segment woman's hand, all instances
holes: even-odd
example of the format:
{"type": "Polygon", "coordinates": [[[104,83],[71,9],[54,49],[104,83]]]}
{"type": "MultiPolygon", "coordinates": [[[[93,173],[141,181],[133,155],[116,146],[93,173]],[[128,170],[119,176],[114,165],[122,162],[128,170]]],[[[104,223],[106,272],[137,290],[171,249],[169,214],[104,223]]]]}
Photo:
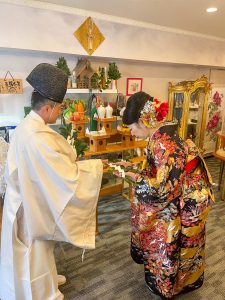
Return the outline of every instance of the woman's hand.
{"type": "Polygon", "coordinates": [[[132,180],[132,181],[136,182],[139,177],[139,174],[137,173],[132,172],[128,171],[130,172],[125,172],[125,177],[127,177],[127,178],[132,180]]]}
{"type": "Polygon", "coordinates": [[[109,170],[111,170],[112,174],[117,177],[126,179],[130,181],[136,182],[139,177],[139,174],[135,172],[138,171],[136,164],[130,163],[132,162],[122,161],[117,161],[119,162],[108,163],[109,170]]]}
{"type": "Polygon", "coordinates": [[[113,171],[113,175],[117,177],[122,178],[122,173],[117,171],[113,171]]]}
{"type": "Polygon", "coordinates": [[[116,170],[113,173],[113,175],[118,176],[116,177],[123,178],[129,180],[133,182],[136,182],[138,180],[139,176],[139,174],[138,173],[130,172],[131,171],[127,172],[120,172],[116,170]]]}

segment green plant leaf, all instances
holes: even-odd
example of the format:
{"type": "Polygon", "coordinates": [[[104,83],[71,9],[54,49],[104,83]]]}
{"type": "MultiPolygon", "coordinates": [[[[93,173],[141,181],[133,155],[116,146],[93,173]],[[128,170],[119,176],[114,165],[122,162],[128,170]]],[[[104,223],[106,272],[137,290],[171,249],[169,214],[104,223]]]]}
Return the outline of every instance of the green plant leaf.
{"type": "Polygon", "coordinates": [[[59,128],[60,133],[66,140],[69,136],[70,140],[74,139],[73,140],[72,148],[73,146],[76,150],[78,158],[79,157],[83,155],[84,155],[84,150],[85,152],[88,148],[88,144],[82,140],[78,139],[78,131],[74,129],[72,131],[72,123],[66,123],[64,117],[62,123],[63,125],[64,126],[59,128]]]}
{"type": "Polygon", "coordinates": [[[113,80],[117,80],[121,78],[121,73],[120,73],[117,65],[115,64],[117,63],[109,63],[108,74],[108,78],[113,80]]]}

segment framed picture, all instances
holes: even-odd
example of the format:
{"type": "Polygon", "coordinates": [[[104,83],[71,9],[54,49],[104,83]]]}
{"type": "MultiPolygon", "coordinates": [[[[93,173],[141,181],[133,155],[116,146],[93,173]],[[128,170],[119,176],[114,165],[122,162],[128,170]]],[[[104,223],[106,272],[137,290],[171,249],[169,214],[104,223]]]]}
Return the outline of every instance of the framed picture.
{"type": "Polygon", "coordinates": [[[137,92],[142,91],[142,88],[143,78],[127,78],[126,93],[127,96],[130,96],[137,92]]]}

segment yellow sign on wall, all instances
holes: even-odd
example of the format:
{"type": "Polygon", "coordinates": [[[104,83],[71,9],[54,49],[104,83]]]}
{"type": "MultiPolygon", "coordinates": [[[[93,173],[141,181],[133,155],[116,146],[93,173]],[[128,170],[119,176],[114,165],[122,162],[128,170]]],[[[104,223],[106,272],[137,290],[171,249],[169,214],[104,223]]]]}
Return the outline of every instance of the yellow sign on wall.
{"type": "Polygon", "coordinates": [[[0,94],[18,94],[23,93],[23,84],[21,79],[15,79],[10,72],[11,71],[7,71],[7,72],[4,79],[1,79],[0,77],[0,94]],[[8,74],[11,76],[11,79],[6,79],[6,78],[8,74]]]}
{"type": "Polygon", "coordinates": [[[22,79],[0,79],[0,94],[18,94],[23,93],[22,79]]]}
{"type": "Polygon", "coordinates": [[[78,29],[74,32],[74,36],[75,36],[86,51],[90,56],[99,46],[104,40],[105,39],[104,37],[96,25],[93,21],[91,17],[88,17],[78,29]]]}

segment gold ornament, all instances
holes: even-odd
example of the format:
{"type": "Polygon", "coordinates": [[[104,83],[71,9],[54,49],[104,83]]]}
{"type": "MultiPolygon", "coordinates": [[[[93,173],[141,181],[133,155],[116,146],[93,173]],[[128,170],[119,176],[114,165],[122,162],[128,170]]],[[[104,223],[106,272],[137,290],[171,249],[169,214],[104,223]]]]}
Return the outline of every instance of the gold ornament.
{"type": "Polygon", "coordinates": [[[104,40],[105,39],[104,37],[96,25],[93,21],[91,17],[88,17],[82,24],[74,33],[74,35],[78,40],[83,47],[90,56],[100,45],[104,40]]]}

